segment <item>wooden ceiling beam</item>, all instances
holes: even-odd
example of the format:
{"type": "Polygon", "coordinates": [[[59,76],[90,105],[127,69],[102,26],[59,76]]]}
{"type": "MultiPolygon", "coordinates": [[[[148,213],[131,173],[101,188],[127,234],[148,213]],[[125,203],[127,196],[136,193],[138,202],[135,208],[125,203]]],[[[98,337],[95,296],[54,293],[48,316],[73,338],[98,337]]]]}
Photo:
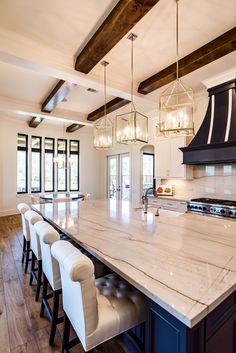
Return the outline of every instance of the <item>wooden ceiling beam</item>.
{"type": "Polygon", "coordinates": [[[76,124],[72,124],[66,128],[66,132],[69,133],[71,133],[77,131],[79,129],[80,129],[86,125],[78,124],[74,123],[76,124]]]}
{"type": "Polygon", "coordinates": [[[29,121],[28,126],[32,128],[37,128],[38,125],[41,124],[44,119],[41,117],[31,117],[33,118],[29,121]]]}
{"type": "MultiPolygon", "coordinates": [[[[186,56],[179,60],[179,77],[184,76],[214,61],[236,50],[236,26],[230,30],[186,56]]],[[[138,92],[145,95],[175,80],[176,78],[176,63],[174,63],[140,83],[138,88],[138,92]]]]}
{"type": "MultiPolygon", "coordinates": [[[[122,98],[116,97],[116,98],[112,100],[106,104],[106,110],[107,114],[108,114],[124,106],[130,102],[131,101],[122,98]]],[[[91,121],[95,121],[104,116],[104,105],[94,111],[88,114],[87,120],[91,121]]]]}
{"type": "Polygon", "coordinates": [[[142,19],[149,10],[158,3],[159,0],[120,0],[110,13],[102,24],[77,57],[75,65],[75,70],[88,74],[98,62],[121,40],[133,27],[140,19],[142,19]]]}
{"type": "Polygon", "coordinates": [[[41,109],[41,111],[47,113],[51,113],[56,107],[59,103],[65,99],[72,89],[73,88],[77,85],[76,84],[67,82],[68,81],[60,80],[56,85],[48,96],[42,104],[41,109]]]}

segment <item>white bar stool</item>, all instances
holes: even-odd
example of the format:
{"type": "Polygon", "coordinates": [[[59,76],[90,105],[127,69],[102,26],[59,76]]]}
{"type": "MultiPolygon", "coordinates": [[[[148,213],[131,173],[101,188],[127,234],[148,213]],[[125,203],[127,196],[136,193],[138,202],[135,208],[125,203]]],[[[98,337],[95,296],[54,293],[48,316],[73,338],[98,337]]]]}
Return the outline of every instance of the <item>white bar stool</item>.
{"type": "MultiPolygon", "coordinates": [[[[45,309],[51,322],[51,328],[49,340],[49,344],[53,346],[56,331],[56,327],[59,323],[63,322],[63,316],[59,317],[58,315],[59,309],[59,300],[61,292],[61,280],[59,266],[57,261],[52,257],[51,252],[51,247],[53,243],[59,241],[60,237],[59,233],[48,223],[44,221],[38,221],[34,226],[35,230],[39,237],[40,241],[42,262],[43,276],[43,286],[42,301],[40,315],[43,318],[45,309]],[[47,300],[53,297],[53,305],[52,310],[47,300]],[[52,289],[52,293],[48,293],[48,282],[52,289]]],[[[65,247],[70,243],[65,241],[65,247]]]]}
{"type": "Polygon", "coordinates": [[[61,240],[53,244],[51,250],[52,254],[59,263],[61,275],[64,316],[64,327],[62,349],[62,353],[68,353],[70,348],[80,341],[85,351],[92,352],[95,347],[108,340],[136,326],[144,321],[145,313],[145,299],[140,293],[123,280],[113,273],[95,280],[93,262],[70,243],[65,253],[65,241],[61,240]],[[70,329],[70,323],[79,337],[77,340],[69,341],[70,329]]]}
{"type": "Polygon", "coordinates": [[[35,230],[34,225],[38,222],[43,220],[42,216],[40,216],[37,212],[30,210],[31,211],[26,211],[25,216],[26,220],[28,221],[30,233],[30,237],[31,241],[30,242],[32,253],[31,267],[30,278],[29,284],[32,285],[33,279],[35,279],[37,283],[35,298],[36,301],[38,301],[40,293],[40,289],[42,282],[42,265],[41,250],[39,238],[35,230]],[[37,260],[37,270],[35,267],[35,263],[37,260]]]}
{"type": "Polygon", "coordinates": [[[22,224],[23,240],[22,262],[23,265],[25,259],[25,268],[24,272],[26,273],[28,268],[29,259],[30,251],[30,233],[28,221],[24,218],[26,217],[24,216],[26,211],[30,210],[30,208],[27,204],[23,203],[21,203],[17,205],[17,208],[21,215],[22,224]]]}

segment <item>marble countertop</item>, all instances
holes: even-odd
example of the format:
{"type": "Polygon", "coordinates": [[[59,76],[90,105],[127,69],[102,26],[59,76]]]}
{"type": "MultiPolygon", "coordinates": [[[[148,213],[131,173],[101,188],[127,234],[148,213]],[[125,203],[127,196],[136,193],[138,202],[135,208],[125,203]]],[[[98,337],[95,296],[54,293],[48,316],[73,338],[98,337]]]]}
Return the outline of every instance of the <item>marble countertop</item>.
{"type": "Polygon", "coordinates": [[[160,216],[156,218],[151,208],[146,216],[141,209],[137,210],[130,203],[112,200],[89,200],[82,202],[76,202],[33,205],[33,208],[79,243],[150,298],[189,327],[192,327],[223,301],[227,297],[236,290],[236,222],[212,217],[205,217],[200,215],[172,213],[171,211],[160,210],[160,216]]]}

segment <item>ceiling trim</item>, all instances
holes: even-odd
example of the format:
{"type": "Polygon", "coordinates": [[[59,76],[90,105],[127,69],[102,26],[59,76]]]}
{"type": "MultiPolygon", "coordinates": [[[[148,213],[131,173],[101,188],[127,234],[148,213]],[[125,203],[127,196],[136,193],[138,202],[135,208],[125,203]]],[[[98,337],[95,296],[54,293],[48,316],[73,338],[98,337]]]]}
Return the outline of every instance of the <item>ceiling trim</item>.
{"type": "MultiPolygon", "coordinates": [[[[106,110],[107,114],[109,114],[122,107],[128,104],[131,101],[122,98],[116,97],[116,98],[112,100],[106,104],[106,110]]],[[[95,121],[104,116],[104,105],[94,111],[88,114],[87,120],[90,121],[95,121]]]]}
{"type": "Polygon", "coordinates": [[[60,80],[56,85],[42,104],[41,109],[41,111],[47,113],[51,113],[56,107],[59,103],[65,99],[70,92],[76,85],[72,83],[67,82],[64,80],[60,80]]]}
{"type": "Polygon", "coordinates": [[[66,132],[68,133],[72,133],[78,130],[79,129],[80,129],[86,125],[78,124],[72,124],[66,128],[66,132]]]}
{"type": "Polygon", "coordinates": [[[138,21],[144,17],[149,10],[159,2],[159,0],[120,0],[90,40],[77,57],[75,65],[75,70],[88,74],[93,68],[135,25],[138,21]]]}
{"type": "MultiPolygon", "coordinates": [[[[184,76],[214,61],[236,50],[236,26],[230,30],[186,56],[179,61],[179,77],[184,76]]],[[[138,92],[145,95],[175,80],[176,78],[176,63],[174,63],[140,83],[138,88],[138,92]]]]}

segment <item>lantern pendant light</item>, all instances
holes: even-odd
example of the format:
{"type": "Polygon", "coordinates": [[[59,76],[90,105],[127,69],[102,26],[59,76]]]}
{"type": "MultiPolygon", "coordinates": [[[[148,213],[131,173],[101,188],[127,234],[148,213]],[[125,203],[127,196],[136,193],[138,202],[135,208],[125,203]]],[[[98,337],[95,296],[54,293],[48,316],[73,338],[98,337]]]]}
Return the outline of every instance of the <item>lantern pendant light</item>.
{"type": "Polygon", "coordinates": [[[108,149],[112,147],[113,145],[113,128],[112,123],[108,117],[107,118],[106,101],[106,68],[109,63],[105,61],[104,60],[101,64],[104,68],[104,116],[97,121],[94,125],[94,148],[99,149],[108,149]]]}
{"type": "Polygon", "coordinates": [[[133,51],[133,42],[138,36],[132,33],[127,37],[131,42],[131,100],[129,110],[125,113],[118,114],[116,117],[116,142],[126,144],[133,142],[139,142],[148,143],[148,117],[143,114],[136,109],[133,98],[133,62],[134,64],[133,56],[134,58],[133,51]]]}
{"type": "Polygon", "coordinates": [[[193,89],[186,87],[184,83],[179,79],[179,11],[178,4],[179,0],[175,0],[176,2],[176,78],[175,82],[168,86],[166,90],[161,94],[159,101],[159,124],[158,128],[160,134],[164,134],[166,136],[187,135],[189,136],[194,135],[194,108],[193,89]]]}

